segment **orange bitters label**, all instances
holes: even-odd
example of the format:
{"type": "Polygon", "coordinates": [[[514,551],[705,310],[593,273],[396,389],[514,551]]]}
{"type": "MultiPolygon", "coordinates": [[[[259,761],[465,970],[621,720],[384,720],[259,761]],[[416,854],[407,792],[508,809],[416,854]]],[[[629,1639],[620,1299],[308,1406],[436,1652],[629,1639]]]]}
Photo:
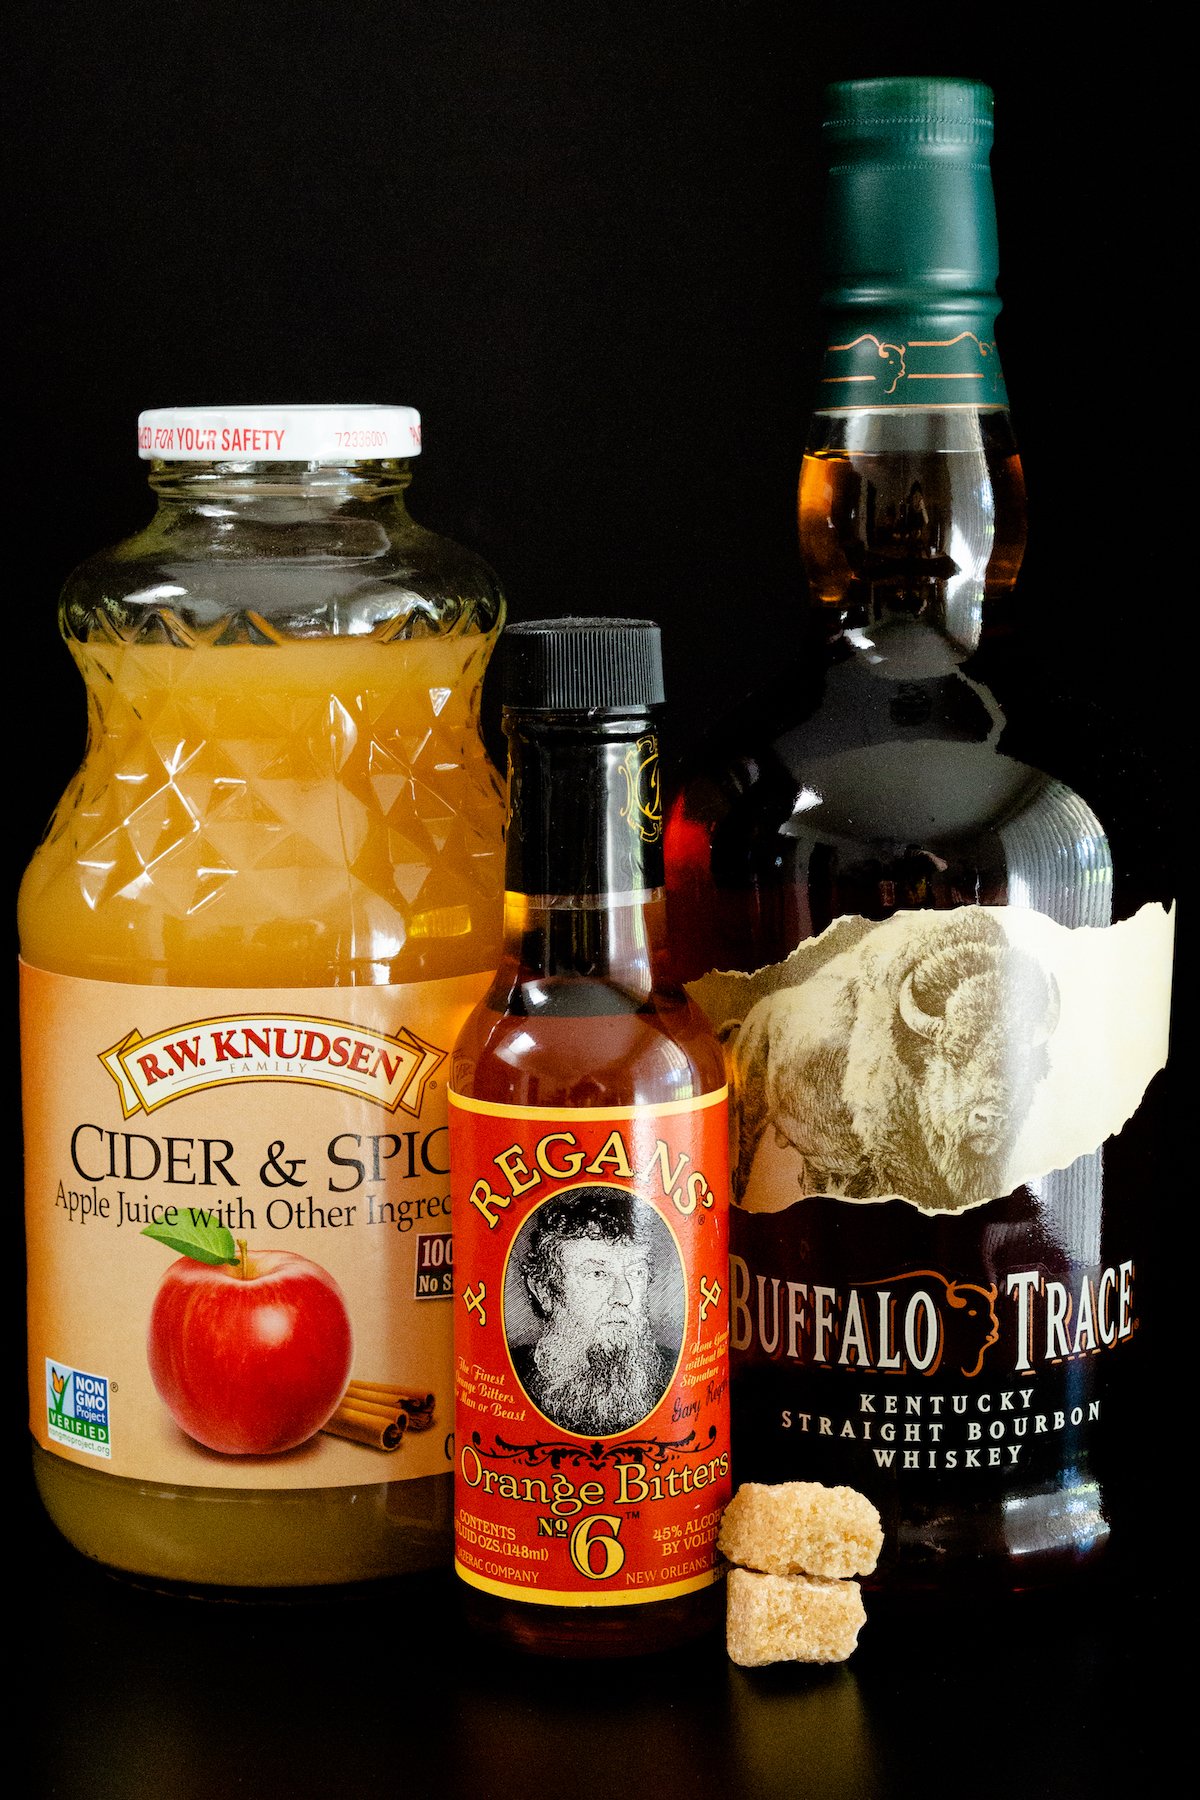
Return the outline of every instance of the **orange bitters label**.
{"type": "Polygon", "coordinates": [[[685,1594],[717,1580],[715,1543],[721,1513],[730,1498],[727,1209],[729,1172],[726,1095],[723,1089],[694,1101],[617,1109],[523,1109],[450,1094],[452,1185],[455,1213],[456,1569],[465,1581],[494,1595],[556,1605],[627,1605],[685,1594]]]}

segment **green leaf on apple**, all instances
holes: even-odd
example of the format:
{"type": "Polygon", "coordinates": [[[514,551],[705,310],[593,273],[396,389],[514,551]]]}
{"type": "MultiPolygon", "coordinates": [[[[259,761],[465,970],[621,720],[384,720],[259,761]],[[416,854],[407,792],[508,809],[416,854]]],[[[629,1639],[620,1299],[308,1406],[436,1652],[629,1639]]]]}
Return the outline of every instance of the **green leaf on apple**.
{"type": "Polygon", "coordinates": [[[153,1224],[143,1228],[142,1234],[195,1261],[212,1266],[239,1262],[239,1253],[232,1234],[215,1216],[200,1208],[180,1208],[175,1224],[153,1224]]]}

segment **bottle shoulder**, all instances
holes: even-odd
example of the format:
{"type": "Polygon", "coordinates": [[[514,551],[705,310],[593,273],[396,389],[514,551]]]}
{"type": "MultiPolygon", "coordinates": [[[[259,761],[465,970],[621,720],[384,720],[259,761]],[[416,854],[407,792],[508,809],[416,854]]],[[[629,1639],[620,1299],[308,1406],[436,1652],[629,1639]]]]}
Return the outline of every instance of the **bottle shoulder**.
{"type": "Polygon", "coordinates": [[[638,998],[623,993],[618,984],[578,977],[534,984],[514,983],[502,968],[488,996],[477,1006],[460,1033],[454,1056],[454,1086],[459,1092],[495,1103],[536,1107],[619,1106],[693,1099],[725,1085],[724,1052],[705,1014],[681,989],[665,984],[638,998]],[[539,1003],[519,990],[532,986],[543,990],[539,1003]]]}
{"type": "Polygon", "coordinates": [[[982,905],[1029,905],[1066,924],[1099,926],[1128,915],[1147,900],[1173,900],[1171,803],[1145,746],[1121,731],[1121,721],[1048,671],[1024,668],[1006,655],[989,653],[911,680],[856,656],[807,673],[790,702],[776,690],[675,774],[666,827],[668,902],[672,933],[687,979],[715,967],[750,969],[778,959],[841,916],[883,919],[898,909],[982,905]]]}
{"type": "Polygon", "coordinates": [[[1004,654],[921,664],[828,651],[806,659],[717,724],[704,743],[670,772],[667,827],[677,838],[691,827],[748,838],[826,829],[837,836],[929,839],[996,824],[1032,805],[1050,787],[1070,790],[1098,815],[1129,810],[1134,793],[1141,792],[1147,818],[1166,804],[1152,750],[1116,711],[1047,670],[1004,654]]]}
{"type": "Polygon", "coordinates": [[[250,519],[211,508],[160,509],[143,529],[85,559],[68,575],[59,601],[60,624],[69,641],[92,642],[210,640],[260,642],[318,635],[392,638],[497,631],[506,609],[500,581],[486,560],[467,547],[423,527],[401,508],[355,507],[312,509],[299,500],[250,519]]]}
{"type": "Polygon", "coordinates": [[[979,798],[982,806],[1006,803],[1022,778],[995,772],[1006,717],[994,694],[951,661],[928,655],[898,659],[827,655],[809,665],[795,683],[776,682],[726,721],[691,762],[677,770],[671,801],[674,818],[698,817],[715,826],[740,816],[751,830],[788,830],[798,814],[813,813],[840,829],[873,833],[862,807],[879,783],[919,792],[940,765],[954,766],[960,779],[996,793],[997,799],[979,798]]]}

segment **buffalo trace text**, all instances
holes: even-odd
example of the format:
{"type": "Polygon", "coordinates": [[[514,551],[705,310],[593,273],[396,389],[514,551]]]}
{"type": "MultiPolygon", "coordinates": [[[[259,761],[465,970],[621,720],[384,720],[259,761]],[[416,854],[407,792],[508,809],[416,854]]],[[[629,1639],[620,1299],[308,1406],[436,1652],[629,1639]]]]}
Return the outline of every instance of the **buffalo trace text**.
{"type": "Polygon", "coordinates": [[[1131,1261],[1075,1273],[1070,1280],[1051,1278],[1038,1268],[1008,1272],[1001,1296],[994,1288],[952,1283],[930,1271],[927,1284],[911,1274],[846,1289],[752,1274],[743,1258],[731,1255],[731,1347],[736,1353],[754,1349],[770,1358],[851,1371],[877,1371],[899,1376],[957,1372],[967,1378],[977,1377],[1007,1323],[1013,1368],[1020,1373],[1042,1364],[1088,1355],[1130,1340],[1137,1328],[1134,1300],[1135,1264],[1131,1261]]]}

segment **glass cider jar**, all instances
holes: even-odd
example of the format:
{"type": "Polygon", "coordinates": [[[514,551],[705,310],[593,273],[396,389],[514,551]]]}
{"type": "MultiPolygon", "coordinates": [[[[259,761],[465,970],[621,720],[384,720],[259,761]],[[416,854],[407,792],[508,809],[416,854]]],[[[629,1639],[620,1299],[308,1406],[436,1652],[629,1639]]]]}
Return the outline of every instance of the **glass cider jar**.
{"type": "Polygon", "coordinates": [[[63,591],[60,626],[89,692],[87,753],[25,875],[19,898],[29,1260],[31,1417],[37,1485],[54,1524],[87,1556],[140,1577],[197,1588],[293,1588],[382,1578],[448,1561],[451,1496],[450,1230],[443,1060],[499,958],[502,909],[502,791],[479,734],[480,685],[505,612],[497,577],[478,556],[414,523],[404,504],[420,421],[409,407],[184,408],[142,414],[138,441],[159,505],[147,527],[76,570],[63,591]]]}

